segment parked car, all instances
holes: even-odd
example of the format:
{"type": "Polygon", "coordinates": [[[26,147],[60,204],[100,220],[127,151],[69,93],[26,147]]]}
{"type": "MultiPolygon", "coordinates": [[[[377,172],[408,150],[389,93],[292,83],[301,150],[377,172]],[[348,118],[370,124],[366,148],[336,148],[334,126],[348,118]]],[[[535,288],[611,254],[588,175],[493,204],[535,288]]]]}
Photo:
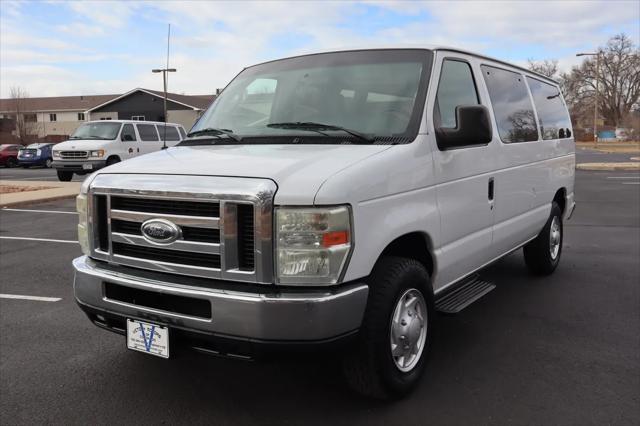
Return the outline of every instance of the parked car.
{"type": "Polygon", "coordinates": [[[615,131],[615,137],[617,142],[625,142],[629,140],[630,140],[631,129],[623,128],[616,128],[615,131]]]}
{"type": "Polygon", "coordinates": [[[18,165],[17,154],[22,145],[12,144],[0,144],[0,165],[10,168],[18,165]]]}
{"type": "Polygon", "coordinates": [[[18,164],[23,167],[26,168],[33,166],[43,166],[47,168],[50,168],[52,164],[52,147],[56,144],[50,143],[33,143],[24,148],[20,149],[17,156],[18,164]]]}
{"type": "Polygon", "coordinates": [[[187,134],[180,124],[145,121],[118,120],[87,121],[76,130],[69,140],[58,144],[53,153],[54,160],[53,167],[57,169],[57,174],[60,181],[70,181],[74,173],[83,175],[130,158],[160,150],[164,148],[173,146],[180,142],[187,134]]]}
{"type": "Polygon", "coordinates": [[[552,274],[561,260],[564,223],[574,211],[575,144],[569,115],[557,82],[516,65],[461,50],[437,47],[420,49],[379,49],[320,53],[273,61],[249,67],[240,72],[194,126],[186,139],[175,147],[103,169],[85,180],[77,200],[79,216],[78,237],[84,256],[73,260],[75,299],[91,321],[102,328],[124,335],[127,348],[167,359],[177,346],[193,347],[204,353],[252,359],[264,352],[340,346],[347,382],[363,394],[380,398],[394,398],[408,393],[418,382],[432,346],[436,312],[456,313],[495,288],[478,274],[481,269],[521,247],[530,272],[540,275],[552,274]]]}

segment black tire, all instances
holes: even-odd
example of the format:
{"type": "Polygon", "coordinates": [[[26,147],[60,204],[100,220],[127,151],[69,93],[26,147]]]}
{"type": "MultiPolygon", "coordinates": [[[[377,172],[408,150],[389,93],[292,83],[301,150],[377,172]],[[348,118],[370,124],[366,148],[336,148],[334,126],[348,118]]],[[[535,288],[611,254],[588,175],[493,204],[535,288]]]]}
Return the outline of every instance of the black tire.
{"type": "Polygon", "coordinates": [[[368,280],[369,288],[368,302],[363,321],[355,346],[343,360],[343,370],[348,384],[356,391],[366,396],[381,399],[397,399],[409,393],[417,384],[425,368],[431,344],[435,314],[434,299],[428,272],[422,264],[412,259],[396,257],[384,257],[378,261],[368,280]],[[396,365],[391,348],[391,324],[396,306],[402,296],[412,289],[418,290],[422,296],[425,303],[426,331],[425,343],[411,370],[404,372],[396,365]]]}
{"type": "Polygon", "coordinates": [[[22,167],[26,169],[30,167],[29,165],[22,165],[22,167]]]}
{"type": "Polygon", "coordinates": [[[6,167],[8,168],[12,168],[17,166],[18,165],[17,160],[11,157],[9,157],[6,162],[6,167]]]}
{"type": "Polygon", "coordinates": [[[59,180],[65,182],[71,181],[74,173],[69,171],[57,170],[57,175],[59,180]]]}
{"type": "Polygon", "coordinates": [[[562,212],[558,204],[554,201],[552,205],[550,216],[547,222],[538,236],[533,240],[524,246],[523,250],[526,265],[531,272],[536,275],[548,275],[554,272],[558,265],[562,254],[563,233],[562,212]],[[558,243],[556,255],[555,256],[551,241],[552,237],[552,227],[559,231],[559,235],[553,239],[558,243]],[[554,220],[556,221],[554,226],[554,220]]]}
{"type": "Polygon", "coordinates": [[[52,164],[53,160],[51,159],[47,159],[44,164],[45,168],[51,168],[52,166],[52,164]]]}
{"type": "Polygon", "coordinates": [[[112,156],[107,159],[106,166],[109,166],[117,163],[121,161],[119,157],[116,156],[112,156]]]}

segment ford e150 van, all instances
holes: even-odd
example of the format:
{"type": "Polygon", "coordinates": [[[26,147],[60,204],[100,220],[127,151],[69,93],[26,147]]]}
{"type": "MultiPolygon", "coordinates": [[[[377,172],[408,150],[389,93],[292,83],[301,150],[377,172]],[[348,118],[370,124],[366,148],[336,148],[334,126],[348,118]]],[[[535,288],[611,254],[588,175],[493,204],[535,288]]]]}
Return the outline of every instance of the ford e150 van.
{"type": "Polygon", "coordinates": [[[168,359],[179,346],[236,358],[254,358],[266,352],[330,346],[343,357],[346,382],[365,395],[390,399],[410,392],[426,367],[437,312],[455,314],[490,291],[496,286],[480,277],[482,268],[522,247],[527,266],[533,274],[546,275],[555,271],[562,256],[563,226],[574,210],[575,146],[568,112],[557,82],[512,64],[457,49],[434,47],[421,49],[381,49],[338,51],[293,57],[252,66],[239,73],[193,127],[187,138],[175,147],[102,169],[85,180],[77,200],[79,216],[78,235],[84,256],[75,259],[75,298],[94,325],[123,335],[123,347],[168,359]]]}
{"type": "Polygon", "coordinates": [[[58,178],[62,181],[70,181],[75,173],[82,175],[90,173],[103,167],[141,155],[157,151],[178,144],[186,135],[184,128],[178,124],[158,122],[122,120],[101,120],[87,122],[78,127],[69,140],[56,145],[53,151],[53,161],[52,166],[57,169],[58,178]]]}

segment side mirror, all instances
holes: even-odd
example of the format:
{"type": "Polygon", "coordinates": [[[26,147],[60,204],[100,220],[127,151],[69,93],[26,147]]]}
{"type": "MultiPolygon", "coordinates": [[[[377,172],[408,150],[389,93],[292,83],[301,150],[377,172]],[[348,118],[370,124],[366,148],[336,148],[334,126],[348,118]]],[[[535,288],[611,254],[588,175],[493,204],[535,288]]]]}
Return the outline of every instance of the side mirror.
{"type": "Polygon", "coordinates": [[[440,127],[435,130],[438,147],[443,150],[476,145],[486,145],[492,140],[492,128],[487,107],[480,105],[464,105],[456,107],[456,119],[457,127],[453,128],[448,128],[440,127]]]}
{"type": "Polygon", "coordinates": [[[123,134],[121,138],[122,141],[132,141],[134,140],[132,135],[128,134],[123,134]]]}

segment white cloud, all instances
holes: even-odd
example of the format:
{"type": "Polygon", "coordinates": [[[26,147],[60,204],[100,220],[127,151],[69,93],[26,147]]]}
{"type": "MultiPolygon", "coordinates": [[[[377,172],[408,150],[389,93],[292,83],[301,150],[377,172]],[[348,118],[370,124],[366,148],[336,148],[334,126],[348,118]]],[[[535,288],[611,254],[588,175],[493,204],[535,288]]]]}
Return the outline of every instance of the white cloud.
{"type": "Polygon", "coordinates": [[[83,1],[59,3],[69,12],[68,23],[52,26],[49,37],[36,36],[22,3],[11,3],[10,13],[3,3],[0,45],[0,87],[4,92],[10,85],[23,84],[34,96],[47,94],[108,93],[128,90],[134,87],[162,88],[161,77],[146,71],[163,64],[163,42],[151,51],[136,49],[136,38],[128,45],[110,41],[116,35],[125,33],[141,34],[141,22],[157,22],[158,35],[166,22],[171,22],[173,28],[171,63],[179,72],[170,75],[170,90],[189,93],[210,93],[223,86],[245,66],[270,59],[320,49],[369,45],[422,44],[450,45],[475,51],[496,53],[506,60],[524,61],[529,57],[536,59],[558,59],[561,69],[567,70],[581,60],[573,56],[573,51],[603,45],[608,37],[624,29],[637,41],[640,16],[636,2],[611,1],[507,2],[369,1],[365,2],[261,1],[254,2],[236,1],[89,2],[83,1]],[[68,64],[103,60],[105,67],[128,71],[129,75],[118,79],[102,78],[69,70],[68,64]],[[396,25],[390,17],[401,18],[396,25]]]}
{"type": "Polygon", "coordinates": [[[105,30],[103,27],[96,25],[91,25],[79,22],[75,22],[67,25],[61,25],[56,27],[57,30],[65,33],[73,35],[77,37],[91,37],[100,36],[105,34],[105,30]]]}

